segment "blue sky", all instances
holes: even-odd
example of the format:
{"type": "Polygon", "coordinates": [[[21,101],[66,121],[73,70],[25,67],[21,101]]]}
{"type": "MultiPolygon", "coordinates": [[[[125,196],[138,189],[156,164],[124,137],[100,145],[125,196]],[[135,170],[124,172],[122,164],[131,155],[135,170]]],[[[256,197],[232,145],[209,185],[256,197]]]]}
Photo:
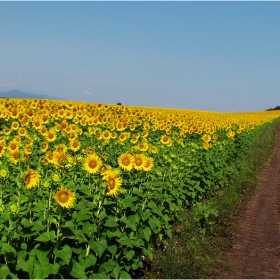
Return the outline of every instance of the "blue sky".
{"type": "Polygon", "coordinates": [[[280,105],[280,2],[107,2],[29,2],[0,2],[0,92],[16,89],[28,92],[46,94],[67,99],[112,104],[119,102],[126,105],[179,108],[224,112],[259,111],[280,105]]]}

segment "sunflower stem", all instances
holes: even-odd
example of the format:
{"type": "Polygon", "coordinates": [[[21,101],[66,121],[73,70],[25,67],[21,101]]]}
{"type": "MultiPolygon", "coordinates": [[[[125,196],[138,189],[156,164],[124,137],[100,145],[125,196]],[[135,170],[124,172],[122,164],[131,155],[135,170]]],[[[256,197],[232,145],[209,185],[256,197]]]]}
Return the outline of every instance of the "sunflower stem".
{"type": "Polygon", "coordinates": [[[49,200],[48,207],[46,214],[47,228],[47,232],[49,232],[49,225],[50,227],[48,218],[49,216],[51,206],[51,202],[52,190],[50,190],[49,200]]]}

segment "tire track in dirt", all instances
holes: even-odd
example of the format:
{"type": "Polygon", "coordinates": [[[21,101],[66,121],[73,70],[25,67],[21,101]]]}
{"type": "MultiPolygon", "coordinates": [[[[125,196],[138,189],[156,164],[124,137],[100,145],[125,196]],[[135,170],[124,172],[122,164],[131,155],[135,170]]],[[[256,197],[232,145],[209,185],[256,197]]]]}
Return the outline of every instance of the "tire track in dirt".
{"type": "Polygon", "coordinates": [[[262,174],[259,180],[260,187],[255,192],[254,197],[251,201],[240,223],[240,227],[237,233],[233,234],[233,247],[225,256],[223,262],[231,267],[231,270],[224,273],[220,278],[227,279],[240,279],[244,278],[263,279],[276,278],[280,279],[280,129],[278,129],[275,149],[273,154],[262,174]]]}

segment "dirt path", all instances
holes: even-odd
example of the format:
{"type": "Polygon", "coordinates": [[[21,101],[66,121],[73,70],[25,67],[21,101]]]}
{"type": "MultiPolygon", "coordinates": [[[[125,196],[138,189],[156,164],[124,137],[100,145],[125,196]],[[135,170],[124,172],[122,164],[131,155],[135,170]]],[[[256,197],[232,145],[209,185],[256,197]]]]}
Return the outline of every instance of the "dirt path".
{"type": "Polygon", "coordinates": [[[260,188],[255,191],[254,196],[242,218],[238,232],[234,233],[233,238],[233,248],[225,255],[224,262],[232,268],[219,277],[224,279],[229,278],[237,279],[246,278],[252,278],[256,279],[267,278],[280,278],[280,130],[278,130],[276,146],[272,157],[269,161],[267,166],[260,177],[260,188]]]}

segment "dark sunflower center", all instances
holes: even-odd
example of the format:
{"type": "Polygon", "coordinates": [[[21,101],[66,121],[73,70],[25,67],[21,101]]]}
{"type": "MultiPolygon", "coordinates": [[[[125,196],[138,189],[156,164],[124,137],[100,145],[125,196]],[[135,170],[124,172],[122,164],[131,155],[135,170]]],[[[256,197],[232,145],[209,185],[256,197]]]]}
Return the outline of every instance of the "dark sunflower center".
{"type": "Polygon", "coordinates": [[[95,161],[90,161],[89,164],[90,169],[91,168],[95,168],[97,166],[97,162],[95,161]]]}
{"type": "Polygon", "coordinates": [[[60,202],[64,203],[68,201],[68,195],[65,193],[64,193],[60,195],[59,198],[60,202]]]}
{"type": "Polygon", "coordinates": [[[115,179],[110,179],[108,183],[109,183],[109,186],[112,191],[115,187],[115,179]]]}
{"type": "Polygon", "coordinates": [[[123,161],[123,165],[128,166],[130,162],[128,158],[124,158],[123,161]]]}
{"type": "Polygon", "coordinates": [[[138,166],[142,164],[142,160],[141,159],[137,159],[136,162],[137,167],[138,166]]]}
{"type": "Polygon", "coordinates": [[[67,158],[61,158],[59,162],[60,162],[61,165],[67,165],[69,162],[67,158]]]}

